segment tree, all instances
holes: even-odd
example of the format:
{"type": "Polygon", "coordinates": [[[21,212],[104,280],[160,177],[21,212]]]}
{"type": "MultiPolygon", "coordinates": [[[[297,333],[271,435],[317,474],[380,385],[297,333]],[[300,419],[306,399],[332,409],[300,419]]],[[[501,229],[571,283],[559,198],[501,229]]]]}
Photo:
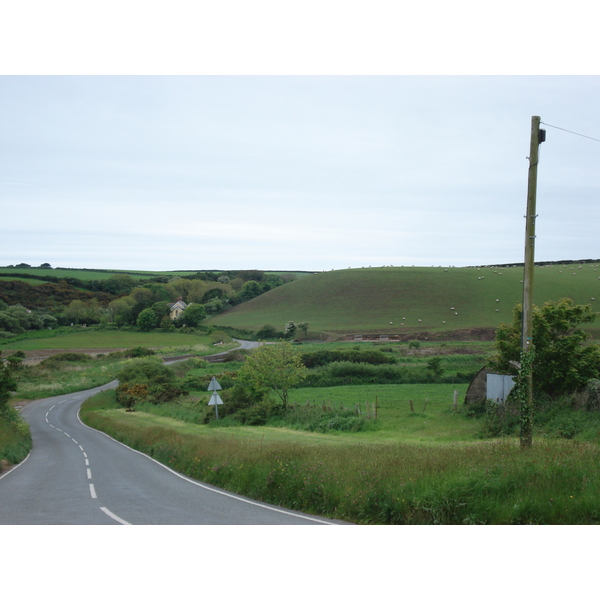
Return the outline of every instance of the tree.
{"type": "Polygon", "coordinates": [[[102,316],[102,307],[96,298],[84,301],[80,300],[74,300],[70,302],[68,306],[64,311],[65,318],[76,324],[84,323],[87,324],[98,323],[102,316]]]}
{"type": "MultiPolygon", "coordinates": [[[[533,307],[533,346],[535,354],[533,365],[533,390],[547,394],[552,398],[571,393],[584,388],[588,380],[600,377],[600,348],[596,345],[583,345],[590,335],[579,328],[580,325],[593,322],[598,314],[588,305],[577,305],[569,298],[547,302],[541,307],[533,307]]],[[[522,306],[518,303],[513,312],[513,323],[501,325],[496,334],[496,346],[498,353],[490,365],[504,373],[514,373],[519,365],[521,346],[522,316],[522,306]]]]}
{"type": "Polygon", "coordinates": [[[22,333],[25,331],[16,318],[12,316],[7,312],[0,312],[0,331],[4,331],[12,333],[22,333]]]}
{"type": "Polygon", "coordinates": [[[308,338],[308,336],[309,322],[299,322],[297,326],[299,330],[303,332],[305,337],[308,338]]]}
{"type": "Polygon", "coordinates": [[[134,307],[135,305],[135,301],[130,295],[110,302],[109,307],[109,312],[111,316],[111,319],[119,325],[123,325],[131,321],[134,307]]]}
{"type": "Polygon", "coordinates": [[[241,288],[236,298],[236,302],[239,303],[248,301],[254,298],[263,293],[263,287],[257,282],[252,280],[244,283],[241,288]]]}
{"type": "Polygon", "coordinates": [[[431,357],[427,362],[427,368],[432,372],[433,376],[437,379],[441,377],[444,371],[444,369],[441,364],[442,360],[440,357],[431,357]]]}
{"type": "Polygon", "coordinates": [[[284,331],[284,337],[288,339],[291,339],[295,337],[296,331],[296,325],[293,321],[289,321],[285,326],[284,331]]]}
{"type": "Polygon", "coordinates": [[[108,280],[104,282],[103,288],[104,290],[116,295],[126,294],[130,293],[132,289],[136,287],[137,284],[135,279],[129,275],[125,274],[115,274],[108,278],[108,280]]]}
{"type": "Polygon", "coordinates": [[[157,326],[158,322],[158,318],[155,312],[152,308],[144,308],[139,314],[136,321],[137,326],[143,331],[149,331],[153,329],[157,326]]]}
{"type": "Polygon", "coordinates": [[[206,316],[206,311],[203,305],[199,304],[191,304],[180,314],[178,321],[184,325],[190,327],[197,327],[206,316]]]}
{"type": "Polygon", "coordinates": [[[283,407],[287,409],[288,395],[289,389],[301,382],[307,376],[307,369],[302,363],[300,356],[289,343],[283,343],[263,345],[252,352],[240,370],[238,380],[242,386],[247,386],[258,393],[274,390],[282,401],[283,407]]]}
{"type": "Polygon", "coordinates": [[[82,319],[84,308],[84,304],[82,300],[74,300],[69,303],[68,307],[64,310],[64,314],[67,319],[72,320],[75,324],[79,324],[81,317],[82,319]]]}

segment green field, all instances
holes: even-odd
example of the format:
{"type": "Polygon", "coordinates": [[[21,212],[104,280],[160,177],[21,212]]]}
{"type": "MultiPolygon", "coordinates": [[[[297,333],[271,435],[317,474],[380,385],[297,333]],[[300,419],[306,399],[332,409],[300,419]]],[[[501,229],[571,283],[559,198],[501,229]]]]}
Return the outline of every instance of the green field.
{"type": "MultiPolygon", "coordinates": [[[[29,278],[19,278],[19,274],[23,274],[35,277],[75,278],[83,281],[94,280],[103,280],[119,274],[125,274],[129,275],[135,279],[141,279],[165,276],[170,277],[175,277],[195,274],[201,270],[153,271],[135,270],[87,269],[78,269],[54,268],[50,269],[37,267],[0,267],[0,276],[8,275],[8,279],[21,280],[30,283],[36,281],[29,278]]],[[[279,271],[264,271],[268,274],[270,273],[280,275],[291,272],[279,271]]],[[[298,277],[302,277],[311,274],[308,272],[293,272],[298,277]]],[[[214,272],[221,272],[217,268],[214,272]]],[[[38,281],[43,283],[42,279],[38,281]]]]}
{"type": "MultiPolygon", "coordinates": [[[[2,345],[2,350],[20,350],[27,351],[61,349],[67,350],[84,349],[112,349],[131,348],[140,346],[152,348],[206,346],[206,354],[213,353],[220,351],[213,348],[210,336],[203,334],[189,334],[158,332],[146,332],[108,331],[78,328],[71,332],[52,337],[40,338],[34,337],[6,343],[2,345]]],[[[54,332],[46,332],[50,335],[54,332]]]]}
{"type": "MultiPolygon", "coordinates": [[[[384,268],[352,269],[320,273],[298,279],[211,318],[210,324],[258,330],[264,324],[270,324],[280,331],[288,321],[309,322],[311,335],[324,334],[381,333],[392,334],[438,332],[484,328],[495,329],[503,322],[511,322],[514,305],[522,300],[523,267],[485,268],[388,267],[384,268]]],[[[591,304],[594,309],[600,310],[600,268],[597,264],[536,266],[534,302],[539,305],[546,301],[569,297],[579,304],[591,304]]]]}
{"type": "MultiPolygon", "coordinates": [[[[36,267],[23,268],[11,267],[0,267],[0,274],[5,275],[15,275],[9,279],[18,279],[18,274],[24,274],[36,277],[74,278],[82,280],[102,280],[107,279],[117,274],[127,274],[136,279],[143,278],[148,278],[171,274],[166,272],[136,271],[102,270],[84,269],[64,269],[58,268],[48,269],[36,267]]],[[[23,278],[23,281],[29,282],[33,280],[28,278],[23,278]]]]}

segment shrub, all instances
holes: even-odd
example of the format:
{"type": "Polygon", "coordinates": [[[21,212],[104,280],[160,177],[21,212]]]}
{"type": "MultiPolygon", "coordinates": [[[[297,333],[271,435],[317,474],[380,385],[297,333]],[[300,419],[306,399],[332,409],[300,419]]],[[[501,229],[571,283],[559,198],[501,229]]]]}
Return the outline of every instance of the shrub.
{"type": "Polygon", "coordinates": [[[116,401],[128,411],[133,411],[136,403],[142,401],[148,397],[148,386],[144,384],[129,384],[125,383],[119,385],[116,391],[116,401]]]}
{"type": "Polygon", "coordinates": [[[303,353],[301,357],[303,364],[308,368],[313,368],[326,365],[333,362],[338,362],[342,361],[358,363],[366,363],[374,365],[385,364],[394,364],[396,361],[394,357],[379,350],[360,350],[356,349],[344,350],[328,350],[326,349],[303,353]]]}
{"type": "Polygon", "coordinates": [[[119,388],[127,384],[141,384],[147,386],[147,394],[146,398],[149,402],[157,404],[171,401],[188,393],[185,389],[177,383],[177,379],[174,371],[170,369],[155,359],[136,359],[119,372],[118,377],[120,383],[119,388]]]}
{"type": "Polygon", "coordinates": [[[90,356],[83,353],[65,352],[67,353],[60,353],[45,359],[41,364],[44,368],[58,368],[64,365],[64,363],[87,363],[95,360],[90,356]]]}
{"type": "Polygon", "coordinates": [[[282,406],[269,399],[266,399],[237,411],[234,418],[244,425],[255,426],[265,425],[271,416],[278,414],[282,411],[282,406]]]}
{"type": "Polygon", "coordinates": [[[508,402],[498,404],[492,401],[487,401],[480,406],[484,408],[482,427],[478,435],[479,438],[489,438],[515,434],[517,430],[520,422],[517,410],[508,402]]]}
{"type": "Polygon", "coordinates": [[[124,356],[132,358],[139,358],[148,356],[152,356],[156,354],[156,352],[149,348],[141,347],[136,347],[131,349],[124,351],[124,356]]]}
{"type": "Polygon", "coordinates": [[[274,339],[283,338],[284,334],[283,332],[278,332],[275,327],[269,324],[265,324],[257,331],[256,335],[257,339],[274,339]]]}

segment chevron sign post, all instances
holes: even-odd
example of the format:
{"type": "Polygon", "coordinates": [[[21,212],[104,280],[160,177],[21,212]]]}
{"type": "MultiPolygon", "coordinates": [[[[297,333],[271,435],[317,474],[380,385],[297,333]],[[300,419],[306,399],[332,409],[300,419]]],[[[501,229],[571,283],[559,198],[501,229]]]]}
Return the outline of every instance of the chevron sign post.
{"type": "Polygon", "coordinates": [[[212,377],[211,381],[208,387],[208,391],[213,391],[211,398],[208,403],[209,406],[215,405],[216,416],[216,420],[218,420],[218,405],[224,403],[216,391],[222,389],[215,377],[212,377]]]}

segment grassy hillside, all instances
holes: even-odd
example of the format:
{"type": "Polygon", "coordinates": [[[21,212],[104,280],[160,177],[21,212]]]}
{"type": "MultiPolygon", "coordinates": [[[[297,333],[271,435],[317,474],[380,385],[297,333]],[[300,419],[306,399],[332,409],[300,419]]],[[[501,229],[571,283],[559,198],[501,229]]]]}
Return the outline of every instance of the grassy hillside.
{"type": "MultiPolygon", "coordinates": [[[[319,273],[286,284],[210,319],[211,324],[257,330],[266,323],[281,331],[287,321],[310,322],[310,331],[328,334],[355,333],[400,333],[439,332],[478,328],[496,328],[500,323],[511,321],[514,305],[522,300],[523,267],[477,267],[455,268],[431,267],[385,267],[377,268],[353,269],[319,273]]],[[[539,266],[535,269],[534,302],[539,305],[548,300],[570,297],[577,303],[592,305],[594,309],[600,310],[600,265],[591,264],[539,266]]]]}

